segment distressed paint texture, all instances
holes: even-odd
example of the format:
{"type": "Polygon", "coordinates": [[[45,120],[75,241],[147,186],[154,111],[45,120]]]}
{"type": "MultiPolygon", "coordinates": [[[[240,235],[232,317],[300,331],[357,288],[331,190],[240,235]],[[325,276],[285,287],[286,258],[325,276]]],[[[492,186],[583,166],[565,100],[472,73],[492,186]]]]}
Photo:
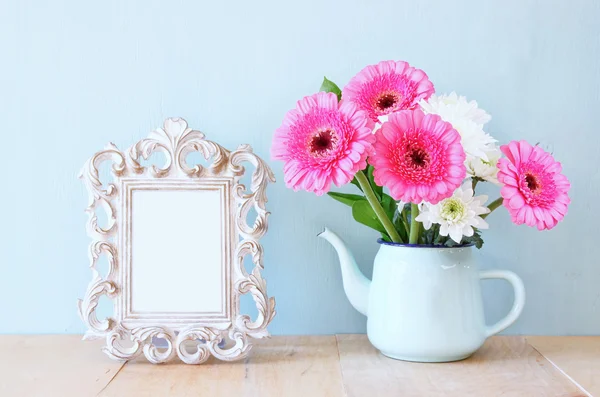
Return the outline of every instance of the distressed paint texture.
{"type": "MultiPolygon", "coordinates": [[[[525,281],[529,299],[521,318],[507,333],[546,334],[599,334],[600,326],[600,267],[597,237],[599,185],[600,65],[600,4],[593,0],[484,2],[480,1],[301,1],[297,2],[106,1],[93,3],[70,0],[40,1],[5,1],[0,2],[0,105],[3,127],[0,262],[3,283],[0,292],[0,333],[79,333],[85,330],[76,313],[75,299],[83,295],[89,276],[85,224],[86,191],[76,176],[85,159],[112,140],[122,149],[144,137],[167,117],[180,116],[227,148],[248,142],[267,160],[272,134],[296,100],[317,90],[324,74],[343,85],[365,65],[386,59],[403,59],[426,71],[441,93],[453,90],[476,100],[494,116],[488,130],[502,142],[521,137],[553,151],[572,183],[572,205],[566,220],[554,230],[542,233],[510,224],[508,213],[501,211],[490,216],[485,248],[478,253],[483,268],[497,267],[516,271],[525,281]]],[[[278,314],[270,328],[273,334],[365,332],[365,318],[352,309],[344,296],[338,264],[332,248],[316,236],[324,224],[341,234],[352,247],[362,268],[370,275],[376,235],[353,222],[347,208],[327,198],[289,191],[283,184],[282,165],[271,163],[280,182],[269,188],[270,232],[263,241],[269,294],[276,297],[278,314]]],[[[485,282],[484,297],[489,322],[501,318],[513,302],[509,287],[499,282],[485,282]]]]}

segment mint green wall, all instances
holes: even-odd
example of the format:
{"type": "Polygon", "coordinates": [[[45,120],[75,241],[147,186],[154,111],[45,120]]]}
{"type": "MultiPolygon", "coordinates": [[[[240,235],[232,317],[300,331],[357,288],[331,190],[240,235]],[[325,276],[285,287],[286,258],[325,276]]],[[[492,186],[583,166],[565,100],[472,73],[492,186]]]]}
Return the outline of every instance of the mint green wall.
{"type": "MultiPolygon", "coordinates": [[[[164,117],[180,116],[229,148],[246,142],[268,160],[271,135],[296,100],[317,90],[324,74],[342,85],[365,65],[388,59],[404,59],[427,72],[441,94],[453,90],[476,100],[493,116],[488,130],[502,142],[520,137],[554,151],[572,182],[572,203],[567,219],[553,231],[543,233],[512,225],[505,211],[492,214],[484,248],[479,254],[482,266],[510,269],[523,276],[529,298],[521,319],[507,332],[531,334],[600,334],[600,276],[598,224],[600,129],[600,5],[595,0],[555,1],[316,1],[111,1],[5,1],[0,2],[0,112],[2,116],[0,265],[2,270],[0,294],[0,333],[80,333],[84,329],[76,313],[76,298],[82,296],[91,275],[87,266],[87,238],[84,231],[86,195],[76,176],[85,160],[111,140],[124,149],[161,124],[164,117]]],[[[270,188],[271,231],[264,241],[266,273],[270,293],[276,297],[278,314],[270,330],[276,334],[364,332],[366,319],[352,309],[344,296],[337,260],[331,247],[314,236],[326,225],[341,234],[353,248],[367,275],[371,273],[370,263],[377,249],[376,235],[353,222],[347,209],[327,198],[285,189],[281,164],[271,163],[280,182],[270,188]]],[[[489,321],[497,320],[509,309],[512,299],[508,286],[491,280],[483,286],[489,321]]]]}

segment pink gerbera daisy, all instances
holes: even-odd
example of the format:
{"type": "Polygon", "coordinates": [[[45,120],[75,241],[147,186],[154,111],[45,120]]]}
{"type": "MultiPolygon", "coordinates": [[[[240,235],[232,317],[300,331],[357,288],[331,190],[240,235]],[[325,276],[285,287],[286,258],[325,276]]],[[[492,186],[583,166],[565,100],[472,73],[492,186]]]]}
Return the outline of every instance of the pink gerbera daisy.
{"type": "Polygon", "coordinates": [[[539,147],[535,147],[524,141],[512,141],[507,145],[501,146],[501,150],[507,156],[498,161],[498,180],[505,185],[501,190],[504,205],[509,211],[513,222],[518,225],[525,223],[529,226],[536,226],[540,230],[553,228],[565,216],[570,199],[567,195],[571,185],[568,180],[561,172],[561,164],[555,161],[551,155],[539,147]]]}
{"type": "Polygon", "coordinates": [[[420,109],[402,111],[392,114],[387,122],[376,133],[375,152],[368,160],[374,167],[374,176],[376,184],[389,187],[391,196],[396,200],[414,203],[428,202],[434,204],[452,195],[455,189],[459,187],[466,175],[465,160],[465,153],[461,144],[461,137],[451,124],[443,121],[439,116],[432,114],[425,115],[420,109]]]}
{"type": "Polygon", "coordinates": [[[420,99],[428,99],[434,92],[434,88],[425,72],[410,66],[406,61],[383,61],[375,65],[371,65],[366,67],[350,80],[343,90],[343,98],[358,104],[359,108],[367,111],[370,118],[377,123],[379,116],[387,115],[397,111],[417,108],[420,99]]]}
{"type": "Polygon", "coordinates": [[[286,185],[296,191],[302,189],[321,195],[329,190],[332,182],[339,186],[348,183],[358,171],[366,167],[366,157],[371,152],[374,139],[371,131],[373,126],[366,113],[350,102],[346,101],[339,103],[336,94],[321,92],[304,98],[297,103],[297,107],[287,113],[281,126],[276,130],[271,151],[273,159],[285,161],[284,172],[286,185]]]}

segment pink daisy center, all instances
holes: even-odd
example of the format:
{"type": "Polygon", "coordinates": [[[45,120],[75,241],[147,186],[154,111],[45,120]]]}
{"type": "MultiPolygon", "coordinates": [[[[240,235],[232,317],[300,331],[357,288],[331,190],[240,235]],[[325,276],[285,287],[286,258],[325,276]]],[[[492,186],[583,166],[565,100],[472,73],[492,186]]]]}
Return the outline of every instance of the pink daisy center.
{"type": "Polygon", "coordinates": [[[304,141],[304,146],[303,150],[297,152],[296,158],[308,164],[319,163],[337,162],[340,154],[345,152],[354,133],[352,126],[347,123],[342,115],[337,111],[316,108],[310,113],[306,114],[299,118],[296,124],[290,127],[289,135],[293,140],[304,141]]]}
{"type": "Polygon", "coordinates": [[[553,176],[545,171],[543,166],[537,163],[526,163],[521,166],[521,169],[519,174],[518,187],[526,202],[531,205],[548,208],[554,203],[556,194],[556,188],[553,176]]]}
{"type": "Polygon", "coordinates": [[[402,102],[402,96],[400,93],[393,91],[385,91],[375,98],[373,106],[379,114],[387,114],[397,110],[400,106],[402,102]]]}
{"type": "Polygon", "coordinates": [[[430,139],[429,133],[419,130],[408,130],[394,142],[390,145],[391,157],[391,161],[393,165],[393,171],[404,178],[423,183],[429,183],[441,180],[447,165],[443,155],[444,147],[442,142],[430,139]]]}
{"type": "Polygon", "coordinates": [[[536,194],[540,192],[540,186],[538,178],[534,175],[533,174],[527,173],[525,178],[525,182],[527,186],[527,187],[532,193],[536,194]]]}
{"type": "Polygon", "coordinates": [[[429,157],[428,153],[424,150],[420,148],[416,148],[411,150],[407,155],[409,162],[408,166],[417,169],[423,168],[427,167],[429,161],[429,157]]]}
{"type": "Polygon", "coordinates": [[[334,130],[330,129],[326,129],[322,130],[319,130],[314,133],[308,137],[307,148],[308,152],[315,158],[321,158],[326,157],[336,149],[339,141],[338,135],[334,130]]]}
{"type": "Polygon", "coordinates": [[[408,76],[393,74],[379,76],[379,78],[364,84],[362,93],[358,98],[358,103],[371,110],[372,117],[376,117],[389,114],[402,109],[413,109],[417,104],[421,93],[417,92],[418,82],[412,81],[406,77],[408,76]]]}

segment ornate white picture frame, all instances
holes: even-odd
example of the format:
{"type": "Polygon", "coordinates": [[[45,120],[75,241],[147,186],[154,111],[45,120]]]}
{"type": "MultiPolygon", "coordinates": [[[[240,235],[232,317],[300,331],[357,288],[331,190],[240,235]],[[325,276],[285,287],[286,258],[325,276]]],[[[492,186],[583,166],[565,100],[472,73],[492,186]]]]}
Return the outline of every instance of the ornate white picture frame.
{"type": "Polygon", "coordinates": [[[190,129],[185,120],[175,118],[165,120],[164,125],[123,153],[112,143],[89,159],[80,173],[89,194],[87,231],[92,240],[89,253],[92,276],[84,298],[78,301],[79,314],[88,328],[84,339],[105,338],[106,344],[103,350],[109,357],[118,360],[130,360],[142,354],[152,363],[163,363],[177,356],[187,364],[200,364],[212,355],[221,360],[236,360],[245,357],[251,349],[251,339],[269,336],[267,326],[275,316],[275,299],[267,297],[266,282],[261,275],[263,251],[259,241],[267,231],[266,190],[268,182],[274,182],[274,175],[266,163],[256,155],[248,145],[242,145],[232,152],[205,138],[203,133],[190,129]],[[259,311],[255,320],[240,312],[240,296],[250,293],[259,311]],[[114,312],[112,317],[98,319],[95,311],[103,295],[112,300],[114,312]],[[113,182],[103,185],[99,173],[100,164],[111,160],[113,182]],[[155,152],[162,152],[166,160],[164,166],[142,165],[142,159],[147,160],[155,152]],[[187,161],[188,154],[197,151],[211,164],[190,166],[187,161]],[[244,162],[254,166],[249,190],[240,182],[245,172],[244,162]],[[106,255],[109,264],[106,277],[102,277],[97,267],[101,255],[106,255]],[[97,210],[105,210],[108,220],[107,226],[99,226],[97,210]],[[253,269],[249,274],[244,265],[245,255],[251,255],[253,269]],[[249,225],[247,218],[252,208],[257,215],[249,225]]]}

